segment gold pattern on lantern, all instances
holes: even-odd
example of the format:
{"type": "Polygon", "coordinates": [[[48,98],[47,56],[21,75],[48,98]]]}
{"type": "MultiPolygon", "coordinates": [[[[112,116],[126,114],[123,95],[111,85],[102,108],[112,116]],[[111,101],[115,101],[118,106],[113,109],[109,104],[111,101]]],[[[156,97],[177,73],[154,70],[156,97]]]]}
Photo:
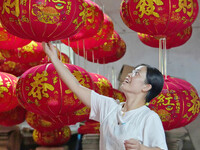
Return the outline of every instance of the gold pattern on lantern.
{"type": "Polygon", "coordinates": [[[158,18],[159,17],[160,17],[158,13],[153,11],[155,10],[155,8],[154,3],[159,6],[163,5],[164,3],[163,4],[162,0],[140,0],[137,5],[136,8],[137,10],[139,7],[139,12],[141,12],[141,14],[139,14],[139,16],[141,19],[144,15],[145,14],[149,16],[152,15],[158,18]]]}
{"type": "Polygon", "coordinates": [[[191,89],[190,93],[191,91],[190,95],[191,95],[193,99],[191,101],[192,105],[188,111],[188,112],[192,112],[193,115],[197,114],[198,112],[199,114],[200,104],[199,97],[197,95],[194,91],[194,90],[191,89]]]}
{"type": "Polygon", "coordinates": [[[11,83],[10,82],[6,82],[7,87],[9,88],[11,85],[11,83]]]}
{"type": "Polygon", "coordinates": [[[3,64],[8,65],[9,68],[8,68],[9,69],[10,68],[13,69],[15,68],[16,64],[17,63],[10,61],[8,61],[3,64]]]}
{"type": "Polygon", "coordinates": [[[74,99],[78,99],[76,95],[70,90],[65,90],[66,95],[67,94],[69,94],[73,93],[73,95],[74,99]]]}
{"type": "Polygon", "coordinates": [[[6,32],[2,31],[0,33],[0,41],[7,41],[8,39],[8,34],[6,32]]]}
{"type": "Polygon", "coordinates": [[[19,17],[20,14],[19,3],[20,0],[14,0],[12,3],[11,0],[4,0],[3,5],[2,16],[6,11],[9,15],[10,13],[17,17],[19,17]],[[10,10],[11,7],[11,9],[14,8],[14,10],[10,10]]]}
{"type": "Polygon", "coordinates": [[[82,25],[80,24],[84,24],[86,20],[87,15],[87,11],[85,7],[87,6],[85,4],[87,3],[83,3],[82,6],[84,7],[79,7],[80,10],[82,10],[84,11],[80,12],[78,17],[73,20],[73,23],[76,24],[75,30],[76,29],[77,29],[82,25]],[[78,22],[80,21],[78,21],[79,17],[83,17],[80,19],[83,21],[78,22]]]}
{"type": "Polygon", "coordinates": [[[170,93],[168,93],[169,95],[167,95],[168,97],[165,96],[165,95],[162,94],[162,93],[158,97],[157,99],[158,99],[158,102],[157,102],[159,105],[163,105],[166,106],[166,105],[171,105],[174,106],[175,104],[174,103],[171,103],[172,98],[173,99],[173,97],[171,97],[171,94],[170,93]],[[165,100],[167,100],[167,103],[164,103],[165,102],[165,100]],[[166,99],[164,100],[164,99],[166,99]],[[169,97],[170,96],[170,97],[169,97]]]}
{"type": "Polygon", "coordinates": [[[58,81],[58,77],[55,76],[52,80],[53,80],[53,84],[55,85],[58,81]]]}
{"type": "Polygon", "coordinates": [[[86,106],[81,109],[74,112],[75,115],[78,116],[88,114],[90,113],[90,108],[89,108],[86,106]]]}
{"type": "Polygon", "coordinates": [[[38,46],[39,45],[35,42],[34,41],[30,42],[30,43],[26,45],[21,48],[18,48],[19,51],[23,53],[25,52],[29,52],[34,53],[34,48],[35,50],[38,46]]]}
{"type": "Polygon", "coordinates": [[[3,84],[3,80],[1,76],[0,77],[0,97],[3,98],[4,98],[3,92],[8,92],[8,88],[4,87],[3,84]]]}
{"type": "Polygon", "coordinates": [[[193,14],[193,8],[194,10],[193,4],[193,0],[179,0],[179,5],[178,3],[179,8],[174,11],[177,12],[183,11],[183,13],[188,15],[190,18],[193,14]],[[189,1],[189,5],[188,3],[189,1]]]}
{"type": "Polygon", "coordinates": [[[167,111],[163,109],[160,109],[156,112],[159,114],[160,118],[162,121],[163,122],[167,122],[171,120],[171,115],[170,117],[171,114],[167,111]]]}
{"type": "Polygon", "coordinates": [[[75,102],[73,98],[68,96],[64,96],[63,100],[64,98],[64,105],[71,105],[71,106],[75,105],[75,102]]]}
{"type": "Polygon", "coordinates": [[[45,127],[49,127],[53,124],[51,122],[41,119],[40,122],[41,126],[45,127]]]}
{"type": "Polygon", "coordinates": [[[70,15],[72,2],[70,1],[68,1],[67,4],[66,9],[67,7],[66,15],[70,15]]]}
{"type": "Polygon", "coordinates": [[[44,83],[49,79],[47,78],[48,74],[46,71],[43,71],[42,74],[37,73],[36,76],[33,77],[34,81],[35,82],[31,82],[30,84],[32,88],[31,90],[28,94],[28,96],[33,96],[35,99],[35,97],[39,99],[39,100],[43,99],[41,98],[44,97],[48,98],[49,96],[49,94],[44,92],[47,92],[48,90],[53,91],[54,89],[54,88],[51,84],[47,83],[44,83]]]}
{"type": "Polygon", "coordinates": [[[37,17],[38,21],[42,22],[46,24],[54,24],[59,22],[60,18],[60,13],[53,7],[41,5],[33,4],[32,14],[37,17]]]}
{"type": "Polygon", "coordinates": [[[62,131],[64,135],[63,135],[65,138],[70,136],[70,128],[67,126],[66,126],[62,128],[62,131]]]}
{"type": "Polygon", "coordinates": [[[86,82],[84,78],[83,77],[83,76],[80,71],[74,71],[72,74],[74,75],[80,84],[88,88],[90,87],[90,85],[85,83],[86,82]]]}

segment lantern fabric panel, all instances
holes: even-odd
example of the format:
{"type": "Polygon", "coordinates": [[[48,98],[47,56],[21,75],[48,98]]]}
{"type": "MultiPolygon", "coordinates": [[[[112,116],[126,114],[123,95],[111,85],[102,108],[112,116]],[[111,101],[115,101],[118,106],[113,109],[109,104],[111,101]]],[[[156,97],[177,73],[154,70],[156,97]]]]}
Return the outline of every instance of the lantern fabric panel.
{"type": "MultiPolygon", "coordinates": [[[[66,113],[75,111],[84,107],[85,106],[77,97],[62,81],[59,77],[53,65],[54,64],[48,63],[50,64],[41,65],[34,67],[33,67],[25,72],[21,77],[18,82],[17,87],[18,91],[17,92],[19,99],[20,103],[28,110],[37,114],[40,114],[44,116],[50,116],[54,118],[58,115],[65,115],[66,113]]],[[[75,76],[82,86],[93,89],[93,86],[92,81],[89,75],[83,68],[81,71],[76,68],[75,65],[66,64],[66,66],[72,73],[75,76]]]]}
{"type": "Polygon", "coordinates": [[[67,126],[66,126],[62,127],[62,128],[50,131],[39,131],[35,129],[34,128],[33,135],[33,139],[38,145],[47,146],[57,146],[61,145],[65,143],[70,139],[71,135],[71,131],[69,127],[67,126]]]}
{"type": "Polygon", "coordinates": [[[69,38],[71,42],[94,36],[98,33],[101,28],[103,24],[104,19],[104,15],[102,10],[96,3],[91,1],[92,0],[84,0],[85,2],[86,7],[86,11],[87,15],[86,16],[86,20],[84,25],[79,32],[74,35],[70,37],[69,38]]]}
{"type": "Polygon", "coordinates": [[[8,111],[14,108],[18,105],[18,99],[15,92],[16,92],[16,86],[18,79],[16,76],[3,72],[0,72],[0,112],[3,112],[8,111]]]}
{"type": "MultiPolygon", "coordinates": [[[[180,32],[167,37],[166,38],[166,48],[169,49],[171,48],[180,46],[186,43],[190,38],[192,34],[192,28],[191,26],[187,28],[180,32]]],[[[141,42],[148,46],[155,47],[155,48],[159,48],[159,39],[161,38],[154,36],[141,33],[138,33],[138,36],[141,42]]]]}
{"type": "Polygon", "coordinates": [[[10,33],[21,38],[34,40],[39,42],[46,41],[46,42],[51,41],[63,39],[68,37],[78,32],[84,24],[85,18],[85,9],[83,0],[75,0],[67,1],[63,0],[57,1],[47,1],[39,0],[25,1],[22,3],[19,1],[15,1],[5,0],[0,2],[1,10],[0,20],[4,28],[10,33]]]}

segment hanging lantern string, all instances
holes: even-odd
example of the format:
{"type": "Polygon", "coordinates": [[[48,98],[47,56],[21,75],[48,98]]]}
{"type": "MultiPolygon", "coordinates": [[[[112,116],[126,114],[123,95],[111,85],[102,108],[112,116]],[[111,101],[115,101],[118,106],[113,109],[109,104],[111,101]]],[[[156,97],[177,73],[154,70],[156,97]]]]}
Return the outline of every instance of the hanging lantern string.
{"type": "Polygon", "coordinates": [[[163,74],[163,63],[162,50],[162,38],[160,38],[159,41],[159,69],[162,74],[163,74]]]}
{"type": "Polygon", "coordinates": [[[164,71],[165,79],[167,79],[167,55],[166,42],[166,38],[163,38],[163,43],[164,57],[164,71]]]}
{"type": "Polygon", "coordinates": [[[84,58],[84,70],[86,67],[86,55],[85,44],[85,40],[83,38],[83,46],[84,58]]]}
{"type": "Polygon", "coordinates": [[[61,41],[59,39],[58,43],[59,45],[59,49],[58,49],[60,53],[60,60],[62,63],[62,52],[61,45],[61,41]]]}
{"type": "Polygon", "coordinates": [[[166,38],[160,38],[159,41],[159,69],[161,72],[161,73],[165,75],[165,78],[167,78],[167,55],[166,42],[166,38]]]}
{"type": "Polygon", "coordinates": [[[69,58],[69,59],[71,63],[71,59],[70,46],[70,39],[68,37],[68,46],[69,58]]]}
{"type": "Polygon", "coordinates": [[[79,41],[77,41],[77,45],[78,57],[77,65],[79,66],[80,65],[79,62],[80,57],[79,52],[79,41]]]}

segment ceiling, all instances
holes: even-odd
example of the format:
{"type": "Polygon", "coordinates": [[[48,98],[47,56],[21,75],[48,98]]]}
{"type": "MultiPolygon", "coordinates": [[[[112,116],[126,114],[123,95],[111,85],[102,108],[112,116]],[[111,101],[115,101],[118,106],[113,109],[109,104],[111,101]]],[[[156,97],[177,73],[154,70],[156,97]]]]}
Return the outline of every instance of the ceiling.
{"type": "MultiPolygon", "coordinates": [[[[119,34],[128,33],[135,33],[135,34],[137,33],[133,31],[126,26],[123,22],[120,16],[120,5],[122,0],[92,0],[96,3],[103,9],[104,13],[106,13],[112,20],[114,24],[115,29],[119,34]]],[[[200,28],[200,14],[198,14],[197,19],[196,19],[192,26],[194,28],[200,28]]],[[[198,0],[199,6],[200,4],[200,0],[198,0]]],[[[198,12],[200,13],[200,11],[198,12]]]]}

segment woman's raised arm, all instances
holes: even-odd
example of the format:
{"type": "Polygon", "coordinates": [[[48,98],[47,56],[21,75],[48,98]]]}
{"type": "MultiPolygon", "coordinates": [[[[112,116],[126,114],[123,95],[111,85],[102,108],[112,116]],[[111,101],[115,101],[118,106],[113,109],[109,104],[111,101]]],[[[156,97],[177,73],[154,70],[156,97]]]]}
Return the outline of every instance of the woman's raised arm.
{"type": "Polygon", "coordinates": [[[43,42],[42,44],[45,52],[51,60],[52,64],[53,63],[56,70],[63,82],[70,88],[72,92],[76,94],[76,95],[86,106],[91,107],[91,90],[79,84],[79,82],[77,80],[69,70],[65,66],[59,59],[57,53],[57,51],[51,43],[52,42],[47,43],[43,42]]]}

